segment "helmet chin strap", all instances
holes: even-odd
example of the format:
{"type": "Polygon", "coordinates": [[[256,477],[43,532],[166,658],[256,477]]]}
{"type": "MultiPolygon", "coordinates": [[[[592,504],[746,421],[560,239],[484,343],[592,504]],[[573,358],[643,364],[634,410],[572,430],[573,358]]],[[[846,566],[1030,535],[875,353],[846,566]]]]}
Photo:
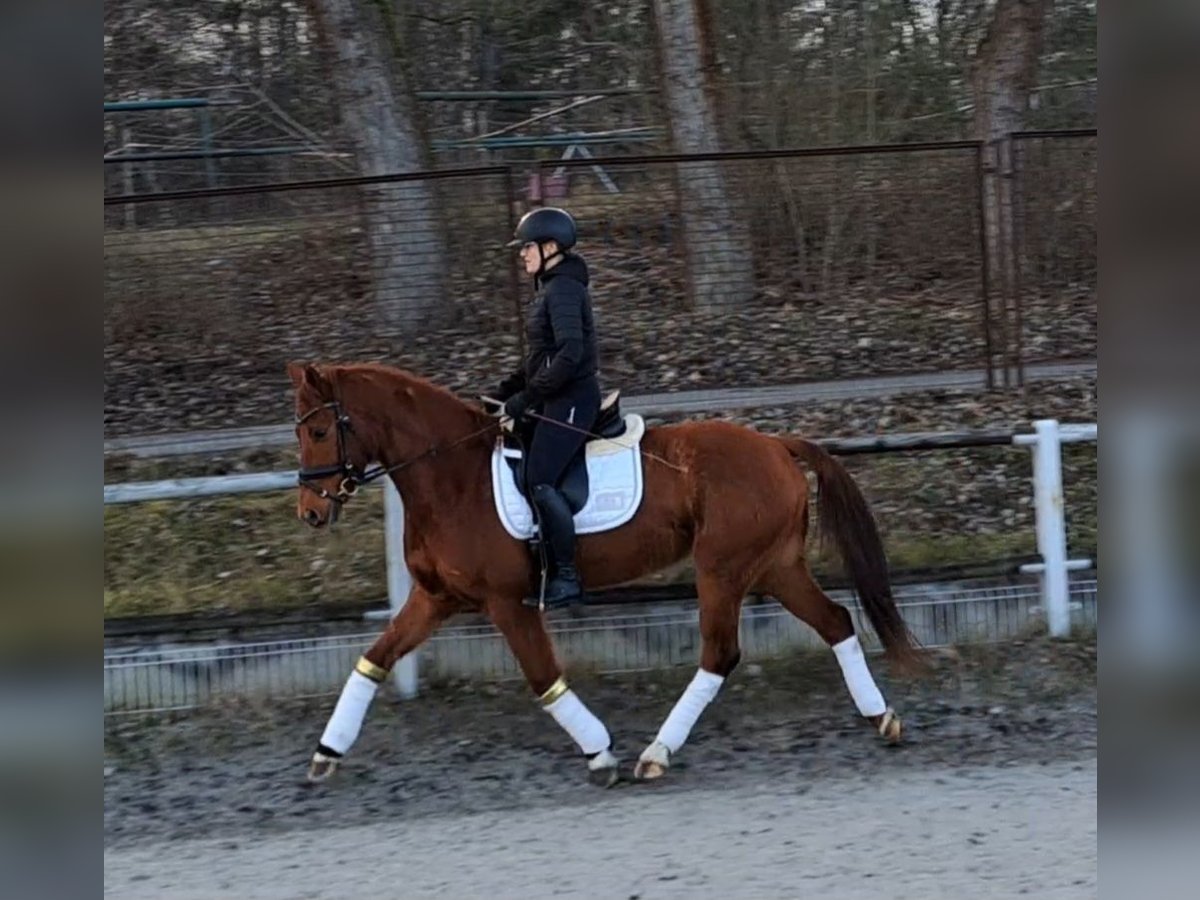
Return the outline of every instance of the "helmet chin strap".
{"type": "Polygon", "coordinates": [[[553,254],[547,257],[543,251],[541,242],[537,242],[536,246],[538,250],[539,258],[539,266],[535,276],[535,284],[539,284],[546,270],[546,263],[558,256],[562,256],[564,251],[560,248],[553,254]]]}

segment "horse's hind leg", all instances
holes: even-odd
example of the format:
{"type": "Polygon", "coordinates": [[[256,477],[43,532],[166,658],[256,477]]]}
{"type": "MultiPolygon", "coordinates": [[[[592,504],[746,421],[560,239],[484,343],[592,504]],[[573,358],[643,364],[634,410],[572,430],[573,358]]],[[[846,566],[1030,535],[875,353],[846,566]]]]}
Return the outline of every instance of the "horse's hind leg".
{"type": "Polygon", "coordinates": [[[388,627],[358,661],[348,678],[311,761],[308,777],[310,782],[322,781],[333,773],[340,760],[356,740],[370,704],[389,671],[402,657],[423,643],[446,617],[447,611],[442,603],[419,586],[414,588],[402,610],[390,623],[388,627]]]}
{"type": "Polygon", "coordinates": [[[641,754],[635,769],[635,777],[648,780],[662,776],[670,765],[670,758],[682,747],[702,713],[716,697],[724,681],[740,661],[738,634],[741,606],[746,586],[727,577],[701,572],[697,577],[702,645],[700,667],[662,725],[655,739],[641,754]]]}
{"type": "Polygon", "coordinates": [[[895,744],[901,737],[901,721],[885,701],[869,669],[849,611],[829,598],[816,583],[802,559],[790,565],[782,566],[774,570],[755,587],[775,597],[787,610],[813,628],[832,648],[851,696],[859,711],[878,731],[885,740],[895,744]]]}
{"type": "Polygon", "coordinates": [[[611,751],[611,737],[605,725],[593,714],[568,685],[539,611],[523,605],[519,599],[496,599],[489,606],[489,616],[506,639],[532,690],[537,694],[542,707],[571,737],[588,760],[589,776],[594,783],[609,787],[617,780],[618,760],[611,751]]]}

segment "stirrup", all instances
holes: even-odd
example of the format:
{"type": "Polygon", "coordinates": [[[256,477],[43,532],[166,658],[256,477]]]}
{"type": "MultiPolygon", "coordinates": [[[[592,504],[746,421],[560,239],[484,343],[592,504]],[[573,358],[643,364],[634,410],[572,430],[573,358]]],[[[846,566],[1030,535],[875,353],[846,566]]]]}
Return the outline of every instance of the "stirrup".
{"type": "Polygon", "coordinates": [[[547,603],[547,590],[553,579],[549,578],[547,570],[543,569],[538,595],[524,598],[522,602],[526,606],[543,610],[560,608],[576,604],[582,604],[585,600],[585,592],[582,584],[577,576],[573,583],[578,586],[575,592],[547,603]]]}
{"type": "Polygon", "coordinates": [[[531,608],[542,610],[545,608],[544,603],[544,598],[547,581],[547,570],[543,567],[541,574],[538,590],[531,596],[528,595],[522,598],[522,605],[531,608]]]}

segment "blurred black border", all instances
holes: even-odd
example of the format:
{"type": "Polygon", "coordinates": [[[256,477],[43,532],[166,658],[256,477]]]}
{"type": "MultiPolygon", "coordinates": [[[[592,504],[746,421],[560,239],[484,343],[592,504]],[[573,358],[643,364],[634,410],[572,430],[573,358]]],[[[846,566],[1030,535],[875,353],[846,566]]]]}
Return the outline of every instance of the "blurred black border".
{"type": "Polygon", "coordinates": [[[0,295],[3,305],[3,438],[0,442],[0,546],[5,588],[0,599],[0,717],[6,735],[0,742],[0,861],[6,895],[28,897],[96,896],[103,877],[102,789],[103,732],[95,676],[102,624],[101,595],[91,577],[102,579],[102,519],[93,519],[103,477],[103,459],[92,442],[102,420],[103,357],[91,342],[104,321],[99,288],[102,271],[91,228],[102,221],[102,169],[96,157],[102,88],[102,4],[57,0],[15,0],[0,7],[0,229],[0,295]]]}
{"type": "Polygon", "coordinates": [[[1105,895],[1192,896],[1191,858],[1200,832],[1200,768],[1195,765],[1195,743],[1200,735],[1200,656],[1195,649],[1200,627],[1196,569],[1200,548],[1183,531],[1200,505],[1196,474],[1200,452],[1200,169],[1200,4],[1188,0],[1152,0],[1124,4],[1113,1],[1103,4],[1099,18],[1100,147],[1099,310],[1100,377],[1100,550],[1105,588],[1100,621],[1100,695],[1103,714],[1099,813],[1105,895]],[[1126,488],[1145,448],[1137,442],[1148,435],[1164,460],[1156,473],[1161,503],[1148,511],[1175,544],[1165,553],[1146,559],[1132,540],[1146,520],[1128,506],[1126,488]],[[1154,613],[1161,614],[1151,640],[1147,624],[1154,613]]]}

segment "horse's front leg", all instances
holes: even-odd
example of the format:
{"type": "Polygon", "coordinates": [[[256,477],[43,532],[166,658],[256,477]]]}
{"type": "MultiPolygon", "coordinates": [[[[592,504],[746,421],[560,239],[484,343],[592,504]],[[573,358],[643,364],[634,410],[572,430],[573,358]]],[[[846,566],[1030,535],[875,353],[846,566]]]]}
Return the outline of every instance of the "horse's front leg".
{"type": "Polygon", "coordinates": [[[587,707],[569,686],[558,661],[540,611],[524,606],[519,597],[492,600],[488,607],[489,616],[506,639],[531,688],[538,697],[542,707],[575,742],[588,761],[589,778],[594,783],[607,787],[615,783],[618,776],[618,760],[611,751],[612,741],[607,728],[587,707]]]}
{"type": "Polygon", "coordinates": [[[357,738],[369,706],[381,684],[398,661],[426,640],[448,615],[446,605],[419,586],[414,586],[405,605],[383,633],[358,661],[348,678],[311,761],[308,777],[311,782],[321,781],[330,776],[357,738]]]}

